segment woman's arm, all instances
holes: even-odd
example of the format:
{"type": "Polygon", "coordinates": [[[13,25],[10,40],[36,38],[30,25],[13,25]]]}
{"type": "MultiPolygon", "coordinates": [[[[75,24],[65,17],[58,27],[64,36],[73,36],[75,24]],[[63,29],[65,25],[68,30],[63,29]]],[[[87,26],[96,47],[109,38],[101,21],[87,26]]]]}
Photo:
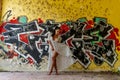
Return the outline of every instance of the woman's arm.
{"type": "Polygon", "coordinates": [[[52,43],[49,39],[49,44],[51,45],[52,49],[53,51],[54,49],[54,48],[52,43]]]}

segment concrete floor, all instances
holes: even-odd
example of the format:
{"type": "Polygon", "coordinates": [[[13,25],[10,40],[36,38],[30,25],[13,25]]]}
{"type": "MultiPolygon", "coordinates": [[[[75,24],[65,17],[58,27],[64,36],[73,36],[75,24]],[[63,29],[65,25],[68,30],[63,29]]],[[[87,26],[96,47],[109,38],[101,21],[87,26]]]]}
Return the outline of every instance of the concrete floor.
{"type": "Polygon", "coordinates": [[[67,72],[68,73],[63,72],[65,73],[62,72],[58,75],[53,75],[55,74],[51,75],[47,75],[47,73],[45,72],[0,72],[0,80],[120,80],[120,75],[119,74],[109,73],[97,73],[99,72],[95,73],[87,73],[83,72],[79,73],[69,73],[67,72]]]}

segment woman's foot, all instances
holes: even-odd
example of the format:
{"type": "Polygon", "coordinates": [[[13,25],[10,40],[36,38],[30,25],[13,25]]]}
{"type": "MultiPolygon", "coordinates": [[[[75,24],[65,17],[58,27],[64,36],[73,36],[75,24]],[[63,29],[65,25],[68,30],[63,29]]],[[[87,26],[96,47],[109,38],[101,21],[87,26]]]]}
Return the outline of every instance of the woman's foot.
{"type": "Polygon", "coordinates": [[[58,71],[57,73],[56,71],[56,75],[59,75],[58,71]]]}
{"type": "Polygon", "coordinates": [[[50,71],[48,75],[51,75],[52,71],[50,71]]]}

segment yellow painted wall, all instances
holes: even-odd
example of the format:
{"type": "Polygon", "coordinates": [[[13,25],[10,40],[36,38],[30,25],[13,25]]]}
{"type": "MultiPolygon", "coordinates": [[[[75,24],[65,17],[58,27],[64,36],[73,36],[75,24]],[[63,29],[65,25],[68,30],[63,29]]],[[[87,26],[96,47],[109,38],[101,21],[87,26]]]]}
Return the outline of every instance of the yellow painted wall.
{"type": "Polygon", "coordinates": [[[2,9],[2,0],[0,0],[0,19],[1,21],[2,9]]]}
{"type": "MultiPolygon", "coordinates": [[[[108,23],[112,24],[113,25],[120,30],[120,5],[120,0],[3,0],[3,2],[2,9],[3,7],[2,13],[2,17],[8,10],[12,10],[12,16],[10,18],[14,17],[13,16],[17,17],[22,15],[26,15],[27,16],[29,21],[39,18],[43,19],[44,21],[48,19],[53,19],[57,22],[60,22],[68,20],[72,20],[74,21],[78,19],[78,18],[85,17],[89,20],[94,18],[96,16],[100,17],[104,17],[108,19],[108,23]]],[[[114,66],[115,67],[110,67],[109,65],[104,62],[105,63],[101,66],[96,66],[94,63],[90,64],[90,65],[87,70],[102,71],[113,70],[113,71],[117,70],[118,67],[120,67],[120,52],[116,51],[118,54],[118,60],[114,66]]],[[[69,70],[84,70],[84,69],[80,64],[76,63],[70,67],[69,66],[69,70]]],[[[120,31],[119,30],[119,35],[120,33],[120,31]]],[[[119,38],[120,40],[120,37],[119,38]]]]}

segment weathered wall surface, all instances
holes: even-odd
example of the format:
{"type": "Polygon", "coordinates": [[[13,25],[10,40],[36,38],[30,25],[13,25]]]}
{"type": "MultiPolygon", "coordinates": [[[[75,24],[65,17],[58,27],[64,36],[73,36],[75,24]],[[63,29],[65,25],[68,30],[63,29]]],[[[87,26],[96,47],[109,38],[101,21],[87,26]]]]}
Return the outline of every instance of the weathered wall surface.
{"type": "Polygon", "coordinates": [[[0,0],[0,19],[1,21],[2,9],[2,0],[0,0]]]}
{"type": "Polygon", "coordinates": [[[4,21],[4,23],[0,26],[2,27],[1,34],[1,58],[1,69],[6,70],[24,70],[22,71],[29,70],[47,70],[49,52],[48,51],[49,46],[46,40],[48,37],[46,35],[48,31],[52,32],[55,26],[58,25],[61,27],[62,33],[66,33],[61,37],[63,38],[62,42],[70,48],[73,54],[74,58],[72,57],[75,61],[74,60],[74,64],[69,65],[67,70],[75,70],[80,71],[78,70],[97,71],[118,71],[118,70],[120,66],[119,61],[120,63],[120,41],[119,43],[120,37],[119,38],[120,30],[119,32],[120,26],[119,24],[120,20],[119,15],[120,13],[119,8],[120,0],[65,0],[4,0],[3,2],[2,9],[3,7],[2,14],[2,21],[4,21]],[[47,19],[55,20],[51,21],[47,19]],[[17,66],[13,65],[17,63],[17,66]],[[15,66],[11,68],[9,66],[15,66]],[[35,20],[36,18],[36,21],[32,21],[35,20]],[[10,23],[5,23],[8,22],[10,23]]]}

